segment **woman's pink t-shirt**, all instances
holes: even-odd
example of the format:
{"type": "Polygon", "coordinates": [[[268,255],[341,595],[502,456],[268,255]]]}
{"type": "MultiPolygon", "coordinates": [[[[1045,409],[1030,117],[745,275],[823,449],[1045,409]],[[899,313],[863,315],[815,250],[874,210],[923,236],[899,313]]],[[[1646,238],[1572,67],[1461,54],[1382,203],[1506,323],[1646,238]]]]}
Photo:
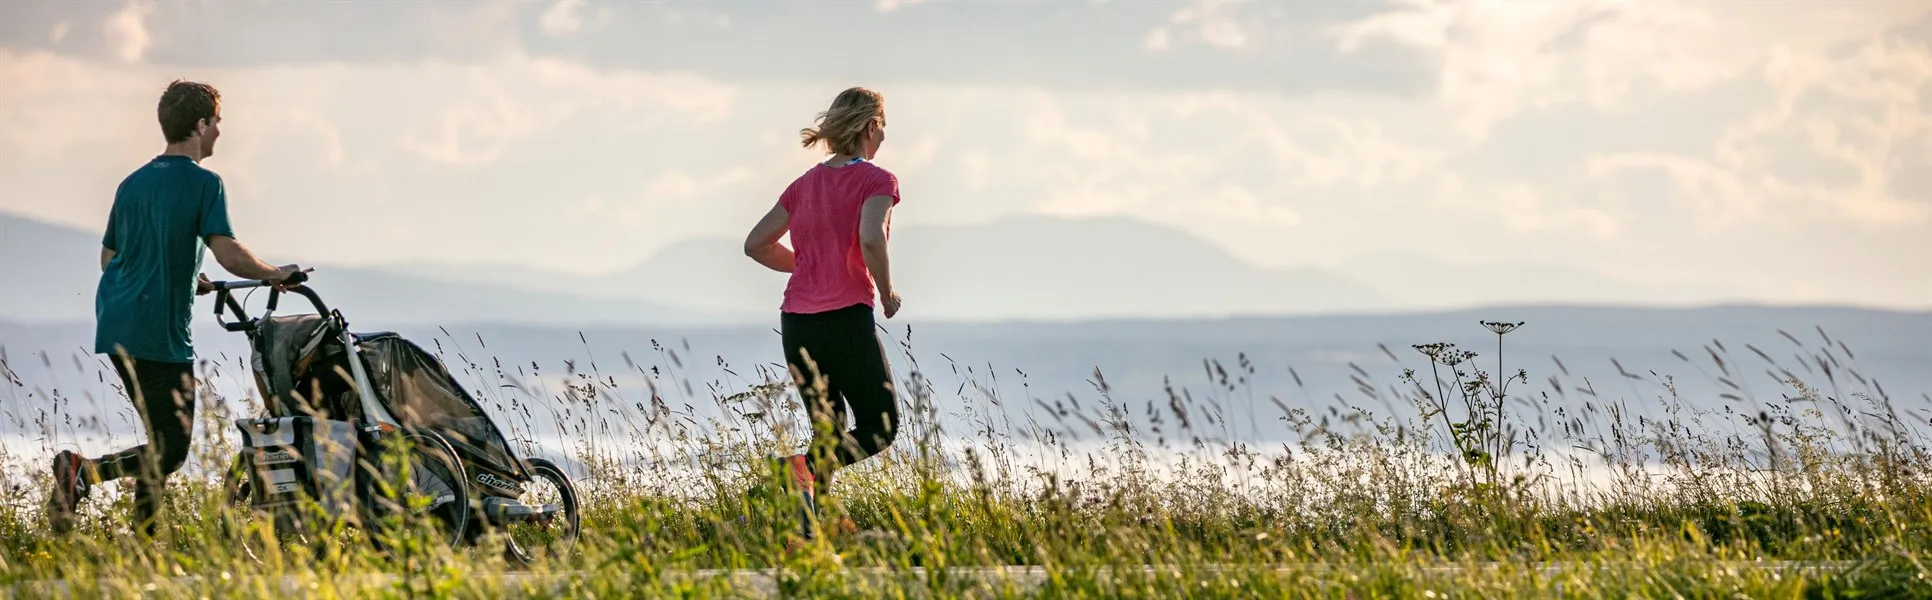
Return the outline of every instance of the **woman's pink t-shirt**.
{"type": "Polygon", "coordinates": [[[807,314],[831,311],[861,304],[875,306],[875,285],[863,258],[859,235],[861,208],[867,198],[883,195],[891,197],[895,207],[900,200],[897,178],[892,173],[869,162],[856,162],[840,167],[818,164],[796,179],[781,195],[779,201],[790,215],[790,239],[795,256],[795,265],[785,292],[781,310],[788,313],[807,314]]]}

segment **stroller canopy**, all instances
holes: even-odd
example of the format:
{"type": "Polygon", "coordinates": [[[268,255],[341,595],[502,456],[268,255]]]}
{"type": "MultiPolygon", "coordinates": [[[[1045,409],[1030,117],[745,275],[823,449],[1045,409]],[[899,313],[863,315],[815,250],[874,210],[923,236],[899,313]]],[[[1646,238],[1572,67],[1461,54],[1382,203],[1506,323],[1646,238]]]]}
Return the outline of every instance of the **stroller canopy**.
{"type": "Polygon", "coordinates": [[[388,332],[359,340],[358,346],[370,371],[371,384],[376,389],[378,398],[405,428],[430,430],[442,435],[469,460],[475,458],[487,460],[484,466],[499,472],[521,474],[520,464],[514,457],[505,438],[485,411],[455,380],[438,359],[402,337],[388,332]]]}

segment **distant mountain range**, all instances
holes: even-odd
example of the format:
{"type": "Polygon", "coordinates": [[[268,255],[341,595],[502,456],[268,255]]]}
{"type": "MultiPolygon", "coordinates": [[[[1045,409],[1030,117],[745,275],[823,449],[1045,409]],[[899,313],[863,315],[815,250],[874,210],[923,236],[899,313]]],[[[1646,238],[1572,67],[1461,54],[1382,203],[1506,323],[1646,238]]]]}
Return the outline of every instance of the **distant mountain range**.
{"type": "MultiPolygon", "coordinates": [[[[1127,219],[1068,220],[1023,216],[982,225],[943,227],[903,227],[894,230],[893,251],[896,282],[909,308],[928,318],[981,321],[1139,317],[1161,318],[1344,311],[1395,306],[1396,297],[1345,276],[1314,270],[1269,270],[1250,265],[1211,244],[1176,230],[1127,219]]],[[[403,272],[426,278],[462,282],[505,281],[506,274],[521,287],[597,297],[636,297],[678,308],[722,310],[762,316],[776,309],[786,279],[743,257],[741,240],[708,236],[673,244],[633,268],[597,277],[556,276],[513,267],[421,265],[401,268],[403,272]]]]}
{"type": "MultiPolygon", "coordinates": [[[[1032,216],[966,226],[897,228],[894,235],[895,274],[910,317],[923,321],[1006,321],[1175,318],[1389,312],[1477,306],[1503,297],[1509,303],[1631,304],[1637,298],[1686,302],[1715,296],[1693,290],[1646,289],[1582,270],[1529,265],[1450,266],[1418,255],[1384,254],[1352,262],[1339,269],[1272,269],[1255,266],[1196,236],[1157,224],[1118,218],[1066,219],[1032,216]]],[[[315,288],[332,304],[366,321],[402,324],[493,323],[539,325],[703,325],[769,321],[776,310],[786,279],[743,257],[739,239],[707,237],[675,243],[633,268],[597,276],[572,276],[523,267],[412,262],[373,268],[341,267],[299,257],[292,260],[317,267],[315,288]]],[[[91,321],[94,288],[98,275],[98,233],[0,213],[0,278],[12,290],[0,298],[0,320],[19,322],[91,321]]],[[[218,277],[222,270],[209,257],[206,269],[218,277]]]]}

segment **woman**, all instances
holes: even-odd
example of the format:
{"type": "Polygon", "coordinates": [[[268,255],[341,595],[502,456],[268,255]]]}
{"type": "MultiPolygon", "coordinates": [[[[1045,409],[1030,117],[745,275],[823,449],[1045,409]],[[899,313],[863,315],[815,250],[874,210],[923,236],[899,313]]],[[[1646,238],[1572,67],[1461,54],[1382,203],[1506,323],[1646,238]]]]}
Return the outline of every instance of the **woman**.
{"type": "Polygon", "coordinates": [[[839,94],[818,120],[818,127],[800,130],[804,147],[824,146],[830,157],[799,176],[781,193],[775,205],[750,232],[745,242],[746,255],[772,270],[790,274],[781,306],[781,337],[789,369],[807,407],[814,433],[809,454],[784,457],[806,493],[807,506],[816,510],[816,498],[829,490],[833,471],[880,453],[893,442],[900,418],[889,365],[876,332],[875,309],[889,319],[897,314],[902,303],[891,282],[887,245],[891,210],[900,201],[896,176],[871,162],[885,139],[884,101],[879,93],[856,86],[839,94]],[[847,415],[839,399],[850,405],[852,429],[845,432],[847,415]],[[779,240],[789,231],[793,248],[787,248],[779,240]]]}

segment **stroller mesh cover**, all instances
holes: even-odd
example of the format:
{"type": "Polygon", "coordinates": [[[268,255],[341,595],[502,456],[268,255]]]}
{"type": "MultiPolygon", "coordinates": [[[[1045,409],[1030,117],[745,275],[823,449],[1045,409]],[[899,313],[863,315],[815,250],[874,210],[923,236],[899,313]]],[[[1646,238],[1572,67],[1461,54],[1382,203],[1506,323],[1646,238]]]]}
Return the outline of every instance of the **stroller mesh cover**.
{"type": "MultiPolygon", "coordinates": [[[[524,472],[504,436],[478,402],[457,383],[438,358],[394,333],[385,332],[354,336],[378,404],[393,415],[405,429],[433,431],[446,439],[469,465],[520,478],[524,472]]],[[[254,360],[257,380],[271,416],[314,416],[345,421],[361,413],[337,329],[327,319],[311,314],[265,318],[258,327],[254,360]]]]}
{"type": "Polygon", "coordinates": [[[465,458],[466,463],[477,463],[497,472],[521,475],[520,461],[515,460],[506,440],[487,413],[450,375],[439,360],[416,345],[395,334],[383,333],[359,339],[359,347],[380,401],[405,427],[431,430],[445,437],[465,458]]]}

